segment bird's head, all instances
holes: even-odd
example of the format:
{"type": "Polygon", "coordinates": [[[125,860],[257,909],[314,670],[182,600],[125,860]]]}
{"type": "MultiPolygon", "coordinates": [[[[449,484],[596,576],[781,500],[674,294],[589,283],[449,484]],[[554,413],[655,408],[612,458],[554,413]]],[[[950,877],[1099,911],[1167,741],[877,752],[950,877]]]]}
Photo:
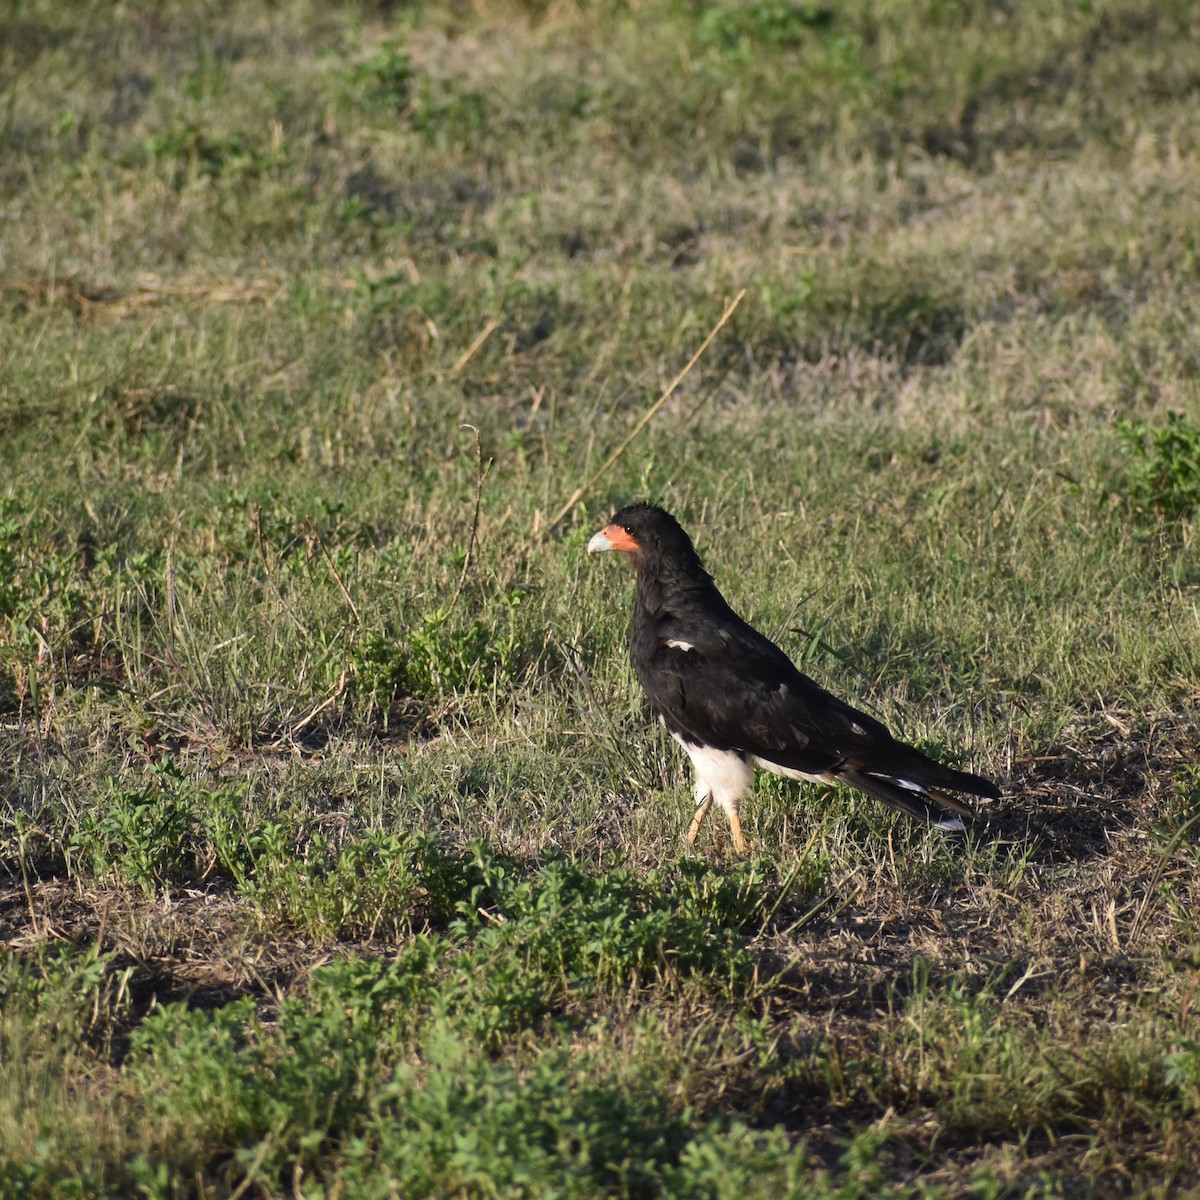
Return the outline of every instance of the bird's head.
{"type": "Polygon", "coordinates": [[[686,574],[698,570],[703,573],[703,567],[688,535],[670,513],[656,505],[640,502],[625,507],[618,511],[607,525],[593,536],[587,545],[589,554],[611,551],[618,551],[626,555],[633,566],[639,572],[648,568],[668,569],[686,574]]]}

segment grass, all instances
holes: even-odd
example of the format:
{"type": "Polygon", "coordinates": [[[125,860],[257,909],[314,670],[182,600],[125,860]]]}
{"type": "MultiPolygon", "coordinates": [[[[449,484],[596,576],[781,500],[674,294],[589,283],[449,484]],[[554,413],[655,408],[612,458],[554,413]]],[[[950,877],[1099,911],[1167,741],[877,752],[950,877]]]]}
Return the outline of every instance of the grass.
{"type": "Polygon", "coordinates": [[[104,5],[26,0],[0,16],[0,942],[0,1193],[15,1196],[1176,1196],[1200,1189],[1197,879],[1200,438],[1195,11],[1186,3],[807,5],[759,0],[449,4],[104,5]],[[1004,781],[1004,796],[964,845],[929,836],[858,795],[763,778],[745,817],[754,857],[740,862],[715,824],[693,858],[681,846],[691,788],[682,756],[652,723],[626,660],[629,579],[584,554],[590,533],[631,498],[660,500],[682,518],[730,600],[816,676],[942,757],[1004,781]],[[557,524],[552,518],[639,422],[743,287],[747,296],[681,386],[557,524]]]}

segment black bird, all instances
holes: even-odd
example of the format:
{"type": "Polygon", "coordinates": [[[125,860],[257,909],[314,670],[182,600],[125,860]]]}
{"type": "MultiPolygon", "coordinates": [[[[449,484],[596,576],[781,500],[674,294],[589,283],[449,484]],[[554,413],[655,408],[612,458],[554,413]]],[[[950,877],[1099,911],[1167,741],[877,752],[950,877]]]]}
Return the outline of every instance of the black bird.
{"type": "Polygon", "coordinates": [[[670,513],[653,504],[636,503],[622,509],[588,542],[589,553],[615,550],[627,555],[637,577],[630,650],[633,668],[664,724],[685,749],[694,765],[696,810],[686,837],[690,847],[714,800],[727,814],[736,850],[746,851],[738,808],[750,790],[755,767],[790,778],[847,784],[915,817],[948,829],[961,829],[973,810],[946,790],[998,799],[999,787],[987,778],[947,767],[894,738],[880,722],[845,703],[800,672],[780,648],[741,619],[722,597],[684,530],[670,513]]]}

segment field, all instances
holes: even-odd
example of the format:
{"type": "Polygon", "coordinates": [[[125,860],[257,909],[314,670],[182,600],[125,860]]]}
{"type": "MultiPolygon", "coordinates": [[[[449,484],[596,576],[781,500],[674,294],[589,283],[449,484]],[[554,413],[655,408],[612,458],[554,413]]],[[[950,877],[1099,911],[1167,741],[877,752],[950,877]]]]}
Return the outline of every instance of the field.
{"type": "Polygon", "coordinates": [[[2,1197],[967,1197],[1200,1196],[1200,11],[1188,0],[847,0],[490,0],[360,4],[11,0],[0,16],[0,1188],[2,1197]],[[734,855],[719,817],[686,852],[691,770],[649,714],[626,657],[631,577],[585,543],[619,505],[645,497],[677,513],[730,601],[816,677],[934,754],[1003,782],[965,842],[932,833],[851,792],[761,778],[745,816],[751,855],[734,855]]]}

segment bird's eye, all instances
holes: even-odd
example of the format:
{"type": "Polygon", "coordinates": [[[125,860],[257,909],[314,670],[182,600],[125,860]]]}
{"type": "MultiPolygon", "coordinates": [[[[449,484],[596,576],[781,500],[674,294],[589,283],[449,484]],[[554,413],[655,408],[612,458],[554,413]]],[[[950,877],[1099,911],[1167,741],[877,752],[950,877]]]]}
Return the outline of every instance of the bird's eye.
{"type": "Polygon", "coordinates": [[[625,526],[623,531],[627,534],[632,537],[633,535],[633,531],[631,527],[625,526]]]}

